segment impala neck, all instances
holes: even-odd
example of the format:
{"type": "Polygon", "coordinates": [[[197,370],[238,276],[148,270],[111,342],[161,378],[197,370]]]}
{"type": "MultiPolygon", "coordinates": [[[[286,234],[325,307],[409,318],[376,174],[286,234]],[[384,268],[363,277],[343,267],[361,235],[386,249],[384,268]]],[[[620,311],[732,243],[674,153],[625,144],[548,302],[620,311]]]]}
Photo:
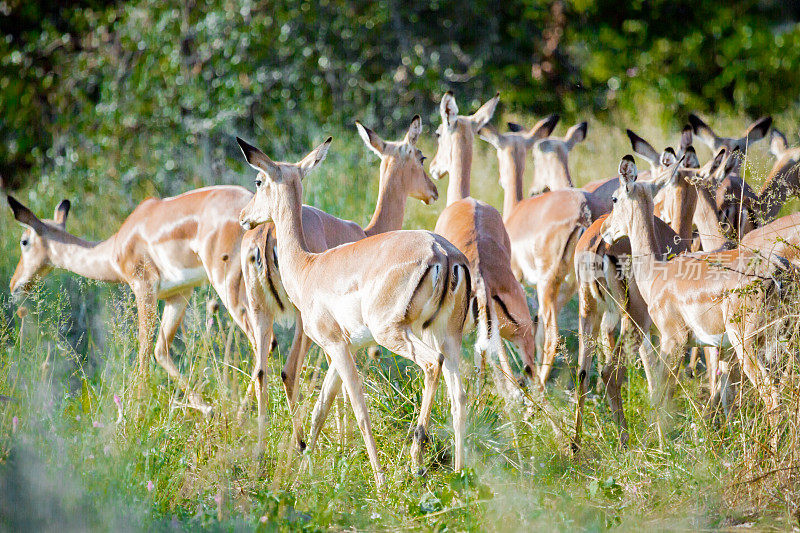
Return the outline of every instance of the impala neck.
{"type": "Polygon", "coordinates": [[[651,285],[648,281],[656,274],[652,266],[657,262],[661,252],[655,235],[653,206],[651,198],[648,202],[634,210],[632,218],[629,225],[628,232],[631,248],[633,274],[640,289],[645,293],[647,287],[651,285]]]}
{"type": "Polygon", "coordinates": [[[500,171],[501,181],[504,191],[503,218],[504,222],[506,222],[515,208],[521,201],[523,197],[523,177],[525,166],[524,155],[523,151],[522,157],[504,157],[500,159],[500,171]]]}
{"type": "Polygon", "coordinates": [[[683,242],[687,243],[691,242],[693,229],[693,216],[696,211],[697,199],[697,194],[695,188],[687,184],[681,179],[682,183],[674,193],[673,205],[675,216],[670,225],[683,242]]]}
{"type": "Polygon", "coordinates": [[[64,269],[86,278],[109,282],[123,282],[122,277],[117,269],[113,251],[114,245],[114,237],[98,242],[92,242],[84,240],[63,231],[48,236],[48,245],[50,262],[54,267],[64,269]]]}
{"type": "MultiPolygon", "coordinates": [[[[277,244],[277,252],[285,288],[289,291],[298,279],[297,273],[313,254],[309,252],[303,232],[302,215],[302,185],[299,181],[295,183],[290,181],[289,183],[281,184],[276,187],[276,196],[273,205],[274,211],[272,216],[275,227],[277,244]]],[[[290,296],[294,295],[290,292],[290,296]]]]}
{"type": "Polygon", "coordinates": [[[472,143],[473,137],[470,129],[469,134],[461,132],[457,132],[451,150],[451,167],[448,172],[449,174],[449,181],[447,193],[447,204],[448,206],[455,202],[466,198],[470,196],[470,178],[472,159],[472,143]]]}
{"type": "Polygon", "coordinates": [[[713,251],[721,248],[727,245],[727,240],[720,226],[717,213],[716,203],[709,190],[704,187],[700,186],[697,189],[697,203],[694,216],[693,221],[697,228],[700,236],[703,251],[713,251]]]}
{"type": "Polygon", "coordinates": [[[393,170],[389,165],[389,160],[382,160],[380,170],[380,187],[377,204],[370,223],[364,229],[366,235],[370,236],[390,231],[398,230],[402,228],[407,198],[407,194],[402,187],[402,180],[392,179],[393,170]]]}

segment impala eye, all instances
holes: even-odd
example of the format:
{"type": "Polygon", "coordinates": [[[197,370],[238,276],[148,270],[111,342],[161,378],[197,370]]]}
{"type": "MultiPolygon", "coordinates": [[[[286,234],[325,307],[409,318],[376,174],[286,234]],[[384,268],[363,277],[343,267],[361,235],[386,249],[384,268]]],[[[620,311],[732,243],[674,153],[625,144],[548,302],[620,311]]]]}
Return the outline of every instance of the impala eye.
{"type": "Polygon", "coordinates": [[[22,239],[20,243],[22,247],[26,247],[29,243],[28,239],[22,239]]]}
{"type": "Polygon", "coordinates": [[[256,179],[255,182],[254,181],[256,187],[259,188],[262,186],[262,180],[260,179],[256,179]]]}
{"type": "Polygon", "coordinates": [[[617,203],[617,199],[616,197],[612,197],[612,203],[617,203]]]}

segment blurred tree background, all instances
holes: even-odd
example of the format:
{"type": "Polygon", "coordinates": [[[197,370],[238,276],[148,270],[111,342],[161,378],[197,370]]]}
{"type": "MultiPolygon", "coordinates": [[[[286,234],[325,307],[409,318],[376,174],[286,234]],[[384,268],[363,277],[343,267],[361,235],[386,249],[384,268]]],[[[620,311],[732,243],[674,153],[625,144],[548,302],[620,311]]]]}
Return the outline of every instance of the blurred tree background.
{"type": "Polygon", "coordinates": [[[290,144],[306,146],[322,128],[349,128],[356,117],[379,128],[398,130],[415,112],[432,119],[442,91],[453,89],[466,108],[500,90],[507,111],[538,114],[559,112],[572,119],[588,112],[601,115],[617,108],[634,112],[641,99],[655,99],[663,111],[662,122],[675,113],[735,110],[757,115],[777,112],[797,103],[800,79],[800,1],[738,0],[723,3],[669,0],[619,2],[608,0],[429,0],[425,2],[339,0],[260,2],[247,0],[127,1],[81,0],[0,0],[0,173],[7,188],[35,187],[43,190],[66,185],[69,176],[81,176],[80,194],[98,194],[113,182],[122,201],[108,209],[125,213],[147,193],[171,194],[209,182],[223,182],[225,155],[234,155],[230,134],[256,135],[279,157],[290,144]]]}

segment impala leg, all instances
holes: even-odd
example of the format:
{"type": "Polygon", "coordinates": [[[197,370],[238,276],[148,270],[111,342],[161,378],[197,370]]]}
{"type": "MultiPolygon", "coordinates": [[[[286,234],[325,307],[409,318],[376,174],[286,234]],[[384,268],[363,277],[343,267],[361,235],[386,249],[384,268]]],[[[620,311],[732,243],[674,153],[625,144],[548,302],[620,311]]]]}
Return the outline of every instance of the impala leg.
{"type": "MultiPolygon", "coordinates": [[[[700,348],[696,347],[692,347],[690,351],[690,356],[689,363],[685,371],[687,377],[692,378],[696,376],[697,371],[696,369],[699,358],[700,348]]],[[[708,360],[706,357],[706,363],[708,366],[708,360]]],[[[706,356],[708,353],[706,350],[706,356]]]]}
{"type": "Polygon", "coordinates": [[[627,370],[621,359],[621,345],[617,345],[612,351],[611,358],[601,372],[601,377],[606,386],[606,394],[612,411],[612,415],[620,431],[620,445],[626,448],[628,441],[627,421],[625,416],[621,390],[622,386],[627,380],[627,370]]]}
{"type": "Polygon", "coordinates": [[[308,444],[308,451],[311,452],[315,447],[317,439],[332,406],[342,387],[342,380],[335,367],[331,365],[325,376],[319,396],[312,412],[310,437],[308,444]]]}
{"type": "Polygon", "coordinates": [[[299,376],[306,356],[311,346],[311,341],[303,332],[302,321],[298,313],[296,319],[295,332],[289,355],[282,371],[281,376],[284,386],[293,427],[293,439],[298,449],[302,451],[306,446],[303,435],[302,423],[299,417],[297,405],[297,399],[299,384],[299,376]]]}
{"type": "Polygon", "coordinates": [[[558,310],[557,306],[560,283],[554,276],[546,280],[537,286],[537,293],[539,301],[539,324],[543,331],[544,339],[543,345],[542,364],[540,368],[540,379],[543,385],[546,385],[547,380],[551,371],[558,347],[559,337],[557,317],[558,310]]]}
{"type": "Polygon", "coordinates": [[[420,339],[410,329],[392,327],[380,332],[376,337],[376,341],[391,351],[420,365],[425,375],[425,383],[421,408],[414,434],[411,451],[412,461],[416,470],[420,467],[423,448],[428,439],[428,428],[433,401],[440,377],[441,368],[445,357],[420,339]]]}
{"type": "Polygon", "coordinates": [[[199,410],[206,416],[210,415],[212,411],[211,406],[204,402],[200,394],[195,391],[190,390],[188,381],[179,371],[169,353],[169,347],[183,319],[188,302],[189,293],[181,293],[165,300],[165,306],[155,348],[155,359],[166,371],[171,378],[176,381],[185,394],[190,406],[199,410]]]}
{"type": "Polygon", "coordinates": [[[255,354],[256,358],[253,373],[255,380],[257,407],[258,438],[256,450],[256,454],[260,456],[264,449],[265,445],[264,440],[266,421],[266,413],[268,406],[268,397],[266,389],[267,369],[270,340],[273,335],[272,329],[273,323],[271,319],[267,319],[256,326],[255,343],[255,354]]]}
{"type": "Polygon", "coordinates": [[[379,462],[376,443],[374,437],[363,390],[362,380],[357,370],[352,353],[347,345],[335,345],[325,350],[330,355],[334,366],[341,377],[348,394],[358,425],[364,439],[371,465],[372,466],[377,487],[382,487],[386,481],[379,462]]]}
{"type": "Polygon", "coordinates": [[[465,402],[466,398],[461,379],[458,366],[460,351],[452,348],[448,349],[446,347],[447,355],[444,360],[443,369],[444,380],[447,386],[451,405],[451,413],[453,418],[455,455],[454,466],[454,471],[459,471],[463,469],[464,465],[464,433],[466,425],[466,415],[465,402]]]}
{"type": "Polygon", "coordinates": [[[139,344],[138,353],[138,374],[137,397],[139,402],[143,401],[146,387],[149,377],[150,356],[152,352],[152,339],[155,328],[157,313],[157,300],[154,287],[145,283],[133,286],[137,306],[138,324],[139,322],[138,335],[139,344]]]}
{"type": "Polygon", "coordinates": [[[422,467],[422,456],[423,450],[429,439],[427,429],[429,424],[432,407],[436,391],[441,374],[441,361],[439,364],[429,365],[423,365],[424,379],[424,388],[422,401],[416,429],[415,428],[411,450],[412,468],[416,471],[421,471],[422,467]]]}
{"type": "Polygon", "coordinates": [[[588,288],[582,286],[579,292],[579,300],[578,335],[579,339],[578,372],[576,384],[575,434],[571,445],[573,453],[577,453],[580,448],[582,434],[583,412],[587,390],[587,382],[596,346],[596,336],[599,323],[597,303],[590,293],[588,288]]]}

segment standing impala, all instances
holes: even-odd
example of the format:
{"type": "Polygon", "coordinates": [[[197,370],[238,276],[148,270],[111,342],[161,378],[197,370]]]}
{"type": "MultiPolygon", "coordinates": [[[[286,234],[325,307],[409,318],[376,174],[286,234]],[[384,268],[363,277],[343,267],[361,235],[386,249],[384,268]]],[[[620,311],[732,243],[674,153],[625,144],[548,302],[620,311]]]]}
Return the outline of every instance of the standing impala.
{"type": "MultiPolygon", "coordinates": [[[[421,153],[415,147],[421,131],[421,118],[415,115],[403,140],[395,142],[384,140],[373,131],[356,121],[357,130],[367,147],[381,158],[378,200],[371,222],[363,229],[353,222],[340,219],[310,206],[303,206],[303,227],[307,246],[311,252],[320,252],[339,245],[360,240],[370,235],[401,229],[407,197],[411,197],[429,204],[438,199],[438,191],[424,170],[421,153]]],[[[303,333],[302,322],[296,309],[287,296],[278,269],[275,232],[273,224],[264,224],[246,232],[242,241],[242,268],[250,308],[262,313],[252,321],[271,323],[274,318],[283,317],[296,320],[294,339],[281,375],[292,418],[295,444],[302,450],[306,447],[302,437],[302,426],[296,412],[296,399],[299,373],[311,342],[303,333]]],[[[326,376],[322,394],[312,417],[312,440],[316,438],[333,400],[341,387],[341,381],[335,369],[331,368],[326,376]]],[[[260,387],[257,368],[250,383],[260,387]]],[[[239,410],[241,415],[249,397],[249,389],[239,410]]]]}
{"type": "MultiPolygon", "coordinates": [[[[532,377],[535,366],[535,333],[524,290],[510,269],[510,242],[500,214],[491,206],[470,196],[470,178],[474,137],[491,119],[499,99],[499,94],[492,98],[471,116],[459,115],[455,97],[448,91],[441,100],[440,109],[442,123],[437,130],[438,147],[429,169],[436,180],[449,173],[447,206],[440,216],[434,230],[455,245],[469,260],[472,277],[472,289],[474,293],[473,316],[478,332],[478,339],[475,345],[477,365],[482,370],[486,356],[497,355],[505,378],[498,376],[495,381],[499,390],[508,400],[513,394],[512,384],[507,381],[513,379],[513,373],[504,348],[502,338],[506,338],[517,346],[527,375],[532,377]]],[[[529,137],[534,139],[540,135],[536,134],[529,137]]]]}
{"type": "Polygon", "coordinates": [[[127,283],[135,295],[139,326],[138,364],[140,375],[139,396],[143,394],[143,385],[148,372],[157,312],[157,299],[165,299],[165,305],[155,347],[155,359],[185,392],[189,405],[209,414],[212,408],[196,392],[189,389],[188,381],[181,375],[169,354],[169,347],[183,318],[192,290],[209,280],[235,321],[256,347],[264,336],[258,329],[259,325],[248,322],[238,257],[242,232],[238,224],[238,213],[253,195],[245,189],[237,186],[217,186],[194,190],[172,198],[144,200],[133,212],[114,235],[102,242],[89,242],[69,234],[64,227],[70,205],[65,199],[57,208],[54,220],[41,220],[11,196],[7,198],[17,221],[25,227],[21,241],[22,255],[10,284],[11,293],[17,297],[39,276],[55,266],[88,278],[117,283],[127,283]]]}
{"type": "Polygon", "coordinates": [[[620,163],[620,186],[613,199],[615,208],[602,225],[603,239],[610,244],[625,235],[629,236],[633,258],[632,272],[655,325],[661,334],[659,364],[661,395],[662,402],[673,390],[675,363],[690,339],[705,345],[720,346],[727,342],[733,345],[742,368],[760,395],[773,419],[779,406],[777,392],[765,365],[763,355],[758,353],[756,340],[764,336],[765,312],[778,296],[776,279],[782,275],[784,261],[774,256],[764,256],[742,249],[680,256],[670,261],[659,261],[654,237],[652,196],[648,187],[636,181],[636,166],[629,154],[620,163]]]}
{"type": "MultiPolygon", "coordinates": [[[[576,387],[575,436],[571,445],[575,452],[580,448],[583,414],[588,379],[598,336],[606,358],[605,365],[599,371],[606,388],[606,392],[613,416],[620,429],[620,441],[623,446],[627,444],[628,434],[622,399],[621,388],[627,378],[627,371],[621,357],[623,348],[633,352],[639,349],[651,395],[655,390],[652,358],[641,341],[648,345],[651,320],[634,279],[628,276],[622,264],[631,257],[630,243],[626,237],[613,244],[604,243],[600,230],[608,215],[604,215],[593,222],[577,243],[574,257],[575,273],[578,283],[578,332],[579,348],[576,387]],[[615,341],[614,328],[620,323],[619,341],[615,341]]],[[[677,160],[674,152],[670,147],[664,151],[648,185],[655,191],[667,191],[663,196],[665,205],[670,208],[675,224],[671,227],[654,216],[654,235],[659,257],[666,258],[685,251],[692,239],[682,237],[674,230],[688,224],[678,222],[688,220],[690,230],[695,198],[685,190],[691,188],[679,173],[681,162],[685,164],[687,152],[692,157],[694,153],[690,146],[682,146],[681,160],[677,160]]],[[[697,160],[689,157],[690,166],[697,160]]]]}
{"type": "Polygon", "coordinates": [[[448,388],[454,425],[456,471],[463,467],[463,434],[465,426],[465,398],[459,371],[461,340],[470,297],[469,267],[464,255],[442,237],[426,231],[392,231],[317,253],[309,251],[305,240],[302,217],[302,180],[327,154],[330,138],[296,164],[274,162],[258,149],[237,138],[247,162],[258,171],[255,196],[241,212],[240,222],[244,228],[274,220],[277,238],[277,254],[287,295],[300,312],[305,333],[322,348],[344,383],[363,436],[378,487],[384,483],[361,380],[353,356],[355,349],[377,343],[419,365],[425,374],[425,385],[412,454],[414,463],[419,465],[435,392],[442,371],[448,388]]]}

